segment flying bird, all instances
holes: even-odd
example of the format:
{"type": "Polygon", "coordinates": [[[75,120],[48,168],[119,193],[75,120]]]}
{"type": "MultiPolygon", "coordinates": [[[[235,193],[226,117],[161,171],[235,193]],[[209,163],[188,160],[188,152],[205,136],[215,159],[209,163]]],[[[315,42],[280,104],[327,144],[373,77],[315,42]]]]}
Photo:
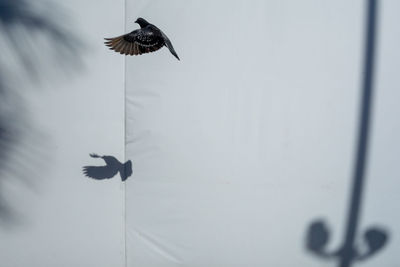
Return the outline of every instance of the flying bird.
{"type": "Polygon", "coordinates": [[[132,163],[130,160],[123,164],[114,157],[112,156],[100,156],[96,154],[89,154],[93,158],[101,158],[105,161],[106,165],[102,166],[83,166],[83,173],[88,177],[99,180],[109,179],[115,176],[119,172],[121,178],[124,182],[128,177],[132,175],[132,163]]]}
{"type": "Polygon", "coordinates": [[[180,60],[171,43],[167,36],[158,28],[154,25],[148,22],[144,18],[139,18],[134,22],[139,24],[141,28],[133,31],[127,34],[112,38],[105,38],[105,44],[113,50],[121,54],[128,55],[139,55],[156,51],[160,49],[164,46],[166,46],[172,54],[179,60],[180,60]]]}

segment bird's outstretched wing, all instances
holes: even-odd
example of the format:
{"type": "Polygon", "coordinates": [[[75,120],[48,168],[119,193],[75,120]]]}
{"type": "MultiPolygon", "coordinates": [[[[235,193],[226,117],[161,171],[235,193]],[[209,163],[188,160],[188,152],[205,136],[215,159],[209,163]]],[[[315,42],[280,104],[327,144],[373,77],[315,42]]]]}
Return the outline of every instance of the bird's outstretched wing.
{"type": "Polygon", "coordinates": [[[136,30],[128,34],[112,38],[105,38],[105,44],[113,50],[121,54],[130,55],[139,55],[156,51],[163,47],[164,41],[161,34],[150,27],[145,28],[136,30]]]}
{"type": "Polygon", "coordinates": [[[113,178],[111,177],[115,176],[118,171],[119,170],[112,167],[106,166],[86,166],[84,167],[83,168],[83,173],[88,177],[99,180],[113,178]]]}
{"type": "Polygon", "coordinates": [[[174,48],[171,42],[167,36],[162,32],[161,33],[164,40],[165,44],[172,54],[179,60],[180,60],[180,59],[175,50],[174,49],[174,48]]]}

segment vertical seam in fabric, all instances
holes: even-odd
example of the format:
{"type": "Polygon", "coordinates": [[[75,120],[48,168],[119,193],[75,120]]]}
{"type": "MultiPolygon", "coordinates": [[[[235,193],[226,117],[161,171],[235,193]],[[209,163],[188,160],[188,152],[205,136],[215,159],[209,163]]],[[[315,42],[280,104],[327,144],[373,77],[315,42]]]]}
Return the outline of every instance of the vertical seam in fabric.
{"type": "MultiPolygon", "coordinates": [[[[126,223],[126,217],[127,219],[126,212],[126,182],[127,181],[123,182],[123,222],[124,226],[123,224],[124,250],[124,266],[127,267],[127,244],[126,223]]],[[[126,68],[126,56],[124,56],[124,69],[123,76],[124,86],[123,84],[124,90],[123,100],[124,118],[124,162],[126,162],[126,68]]],[[[123,13],[124,23],[124,33],[126,30],[126,24],[127,0],[123,0],[124,2],[124,9],[123,13]]]]}

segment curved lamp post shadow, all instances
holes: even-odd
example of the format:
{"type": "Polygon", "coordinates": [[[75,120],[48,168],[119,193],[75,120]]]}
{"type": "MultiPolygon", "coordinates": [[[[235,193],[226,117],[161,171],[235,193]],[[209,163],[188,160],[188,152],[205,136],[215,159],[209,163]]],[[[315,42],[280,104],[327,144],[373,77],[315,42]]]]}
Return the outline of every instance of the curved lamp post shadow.
{"type": "Polygon", "coordinates": [[[328,252],[325,248],[329,240],[330,232],[325,223],[320,220],[313,222],[309,227],[307,235],[306,246],[308,250],[322,258],[331,259],[338,259],[340,267],[349,267],[354,262],[368,259],[380,250],[386,245],[388,238],[388,233],[382,229],[372,227],[364,232],[364,239],[367,249],[365,252],[360,252],[360,248],[355,247],[355,242],[359,221],[359,217],[365,177],[365,171],[368,152],[368,145],[370,130],[370,118],[372,109],[374,73],[376,32],[377,26],[378,0],[367,0],[367,6],[366,31],[362,93],[359,124],[358,127],[358,142],[353,177],[350,205],[348,213],[346,229],[342,246],[335,251],[328,252]]]}

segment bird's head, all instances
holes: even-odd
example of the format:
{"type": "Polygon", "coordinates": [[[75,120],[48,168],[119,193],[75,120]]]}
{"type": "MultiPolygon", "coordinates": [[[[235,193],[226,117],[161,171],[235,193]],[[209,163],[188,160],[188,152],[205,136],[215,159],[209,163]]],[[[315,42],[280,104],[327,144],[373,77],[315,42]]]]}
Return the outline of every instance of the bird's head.
{"type": "Polygon", "coordinates": [[[144,19],[140,17],[134,22],[139,24],[141,28],[145,27],[151,23],[148,22],[144,19]]]}

